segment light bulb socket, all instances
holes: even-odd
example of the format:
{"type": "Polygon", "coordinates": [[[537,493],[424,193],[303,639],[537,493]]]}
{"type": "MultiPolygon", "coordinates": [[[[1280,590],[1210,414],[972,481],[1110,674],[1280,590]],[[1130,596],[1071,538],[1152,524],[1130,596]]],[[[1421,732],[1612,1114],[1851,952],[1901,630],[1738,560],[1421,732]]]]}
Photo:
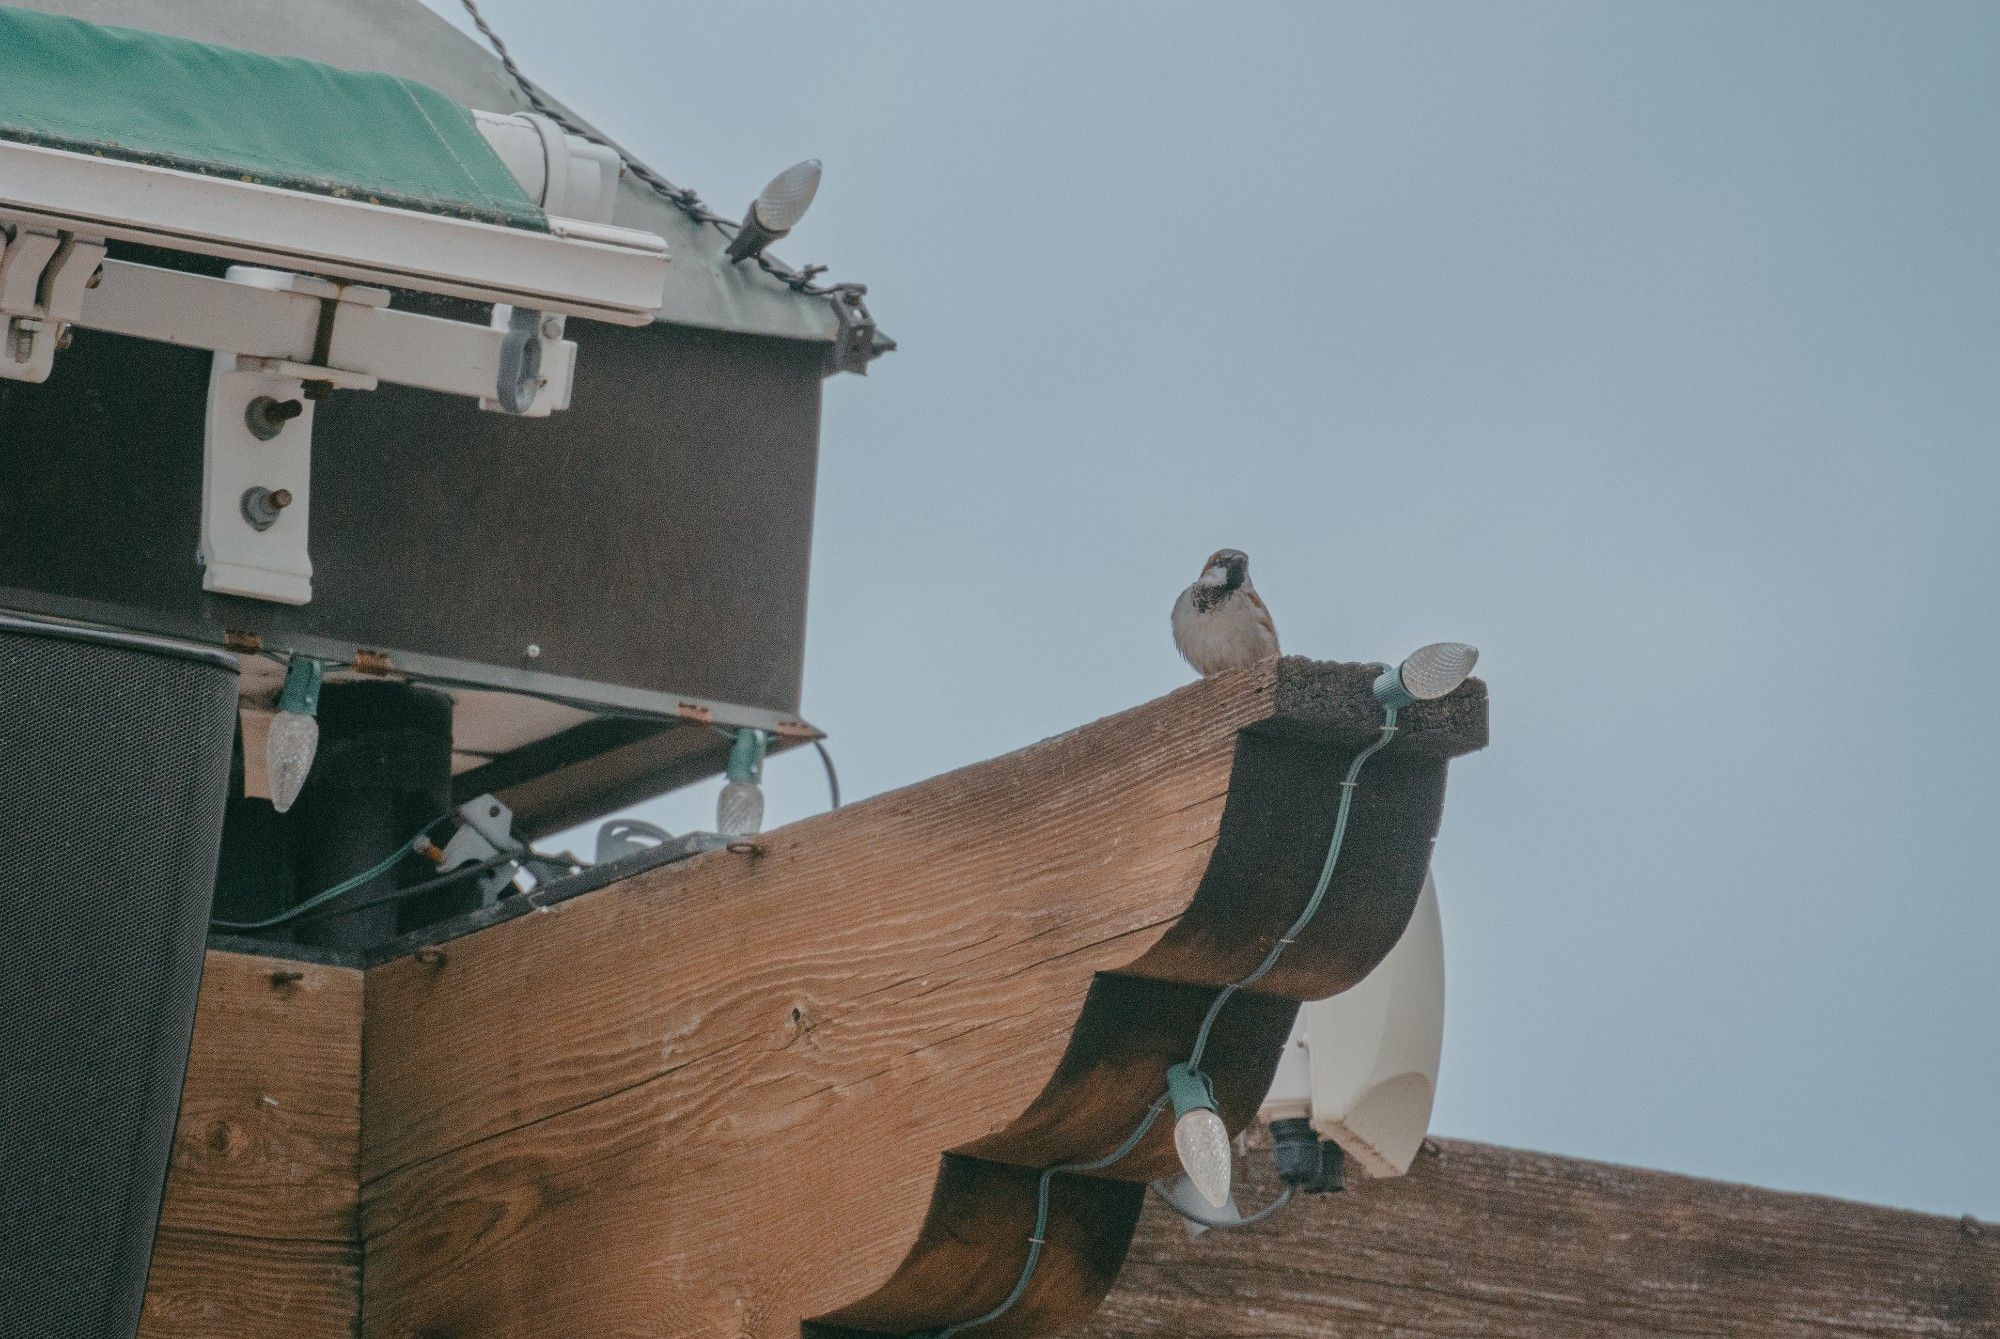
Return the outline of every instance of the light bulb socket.
{"type": "Polygon", "coordinates": [[[1307,1118],[1288,1118],[1271,1121],[1269,1128],[1272,1136],[1275,1170],[1281,1181],[1306,1193],[1328,1193],[1345,1189],[1345,1154],[1338,1144],[1322,1139],[1307,1118]]]}
{"type": "Polygon", "coordinates": [[[1168,1069],[1167,1078],[1168,1092],[1177,1121],[1191,1111],[1202,1109],[1217,1111],[1212,1082],[1206,1074],[1185,1064],[1178,1064],[1168,1069]]]}
{"type": "Polygon", "coordinates": [[[727,259],[732,263],[756,256],[771,243],[787,235],[809,209],[816,195],[821,175],[821,165],[818,159],[807,159],[791,166],[770,181],[747,210],[742,223],[726,250],[727,259]]]}
{"type": "Polygon", "coordinates": [[[761,769],[768,750],[770,736],[764,731],[751,727],[740,727],[735,732],[729,756],[727,775],[732,783],[756,784],[761,782],[761,769]]]}
{"type": "Polygon", "coordinates": [[[1372,685],[1373,696],[1385,707],[1399,710],[1414,703],[1417,699],[1403,683],[1399,669],[1389,669],[1380,674],[1372,685]]]}
{"type": "Polygon", "coordinates": [[[730,264],[757,256],[772,243],[786,235],[786,231],[775,231],[765,226],[759,218],[755,203],[746,212],[743,221],[726,249],[725,255],[730,264]]]}
{"type": "Polygon", "coordinates": [[[1477,648],[1465,643],[1444,642],[1425,645],[1408,655],[1395,670],[1382,672],[1372,686],[1373,695],[1387,708],[1399,709],[1420,701],[1438,700],[1456,691],[1470,675],[1480,656],[1477,648]]]}
{"type": "Polygon", "coordinates": [[[308,716],[317,716],[325,669],[321,662],[311,657],[293,654],[288,663],[283,685],[276,704],[276,711],[308,716]]]}

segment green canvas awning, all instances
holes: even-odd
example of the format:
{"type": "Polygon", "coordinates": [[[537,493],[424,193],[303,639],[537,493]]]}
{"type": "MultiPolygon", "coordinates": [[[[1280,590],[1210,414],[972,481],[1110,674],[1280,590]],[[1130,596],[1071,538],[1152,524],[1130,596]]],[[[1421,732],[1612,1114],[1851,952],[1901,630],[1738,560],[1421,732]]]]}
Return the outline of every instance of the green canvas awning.
{"type": "Polygon", "coordinates": [[[482,137],[468,111],[421,82],[0,6],[0,139],[405,209],[547,232],[547,220],[482,137]]]}

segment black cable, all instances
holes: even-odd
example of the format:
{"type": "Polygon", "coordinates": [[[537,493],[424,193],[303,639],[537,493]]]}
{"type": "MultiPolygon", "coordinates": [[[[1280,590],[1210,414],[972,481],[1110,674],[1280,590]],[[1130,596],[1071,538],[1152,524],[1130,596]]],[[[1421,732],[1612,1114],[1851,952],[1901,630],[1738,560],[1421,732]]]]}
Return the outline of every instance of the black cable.
{"type": "MultiPolygon", "coordinates": [[[[741,228],[739,222],[711,211],[693,189],[674,184],[603,133],[565,113],[544,90],[527,78],[493,27],[485,19],[474,0],[460,0],[463,7],[492,48],[509,76],[534,108],[567,131],[611,149],[635,178],[697,222],[707,224],[732,240],[741,228]]],[[[819,284],[814,280],[829,267],[811,264],[798,271],[760,252],[753,259],[763,271],[797,291],[812,296],[828,296],[838,293],[864,291],[861,285],[850,283],[819,284]]]]}
{"type": "Polygon", "coordinates": [[[830,807],[836,810],[842,806],[840,786],[836,770],[829,751],[821,739],[813,739],[813,746],[818,753],[824,766],[830,793],[830,807]]]}

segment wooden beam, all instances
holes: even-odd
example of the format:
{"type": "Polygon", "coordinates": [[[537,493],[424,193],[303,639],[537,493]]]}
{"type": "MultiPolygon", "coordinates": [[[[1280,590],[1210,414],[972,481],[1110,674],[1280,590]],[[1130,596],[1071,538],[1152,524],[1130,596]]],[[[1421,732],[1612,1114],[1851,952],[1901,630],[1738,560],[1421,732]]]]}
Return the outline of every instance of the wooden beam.
{"type": "MultiPolygon", "coordinates": [[[[1347,1193],[1301,1198],[1264,1225],[1189,1239],[1178,1218],[1149,1202],[1122,1277],[1094,1318],[1066,1333],[1073,1339],[1159,1334],[1195,1339],[1402,1339],[1477,1335],[1489,1339],[1658,1339],[1675,1336],[1755,1336],[1759,1339],[1818,1339],[1831,1334],[1859,1338],[1989,1339],[2000,1332],[2000,1226],[1448,1140],[1429,1142],[1407,1178],[1363,1182],[1347,1193]]],[[[1266,1150],[1257,1149],[1245,1205],[1263,1204],[1276,1188],[1266,1150]]]]}
{"type": "MultiPolygon", "coordinates": [[[[1026,750],[764,836],[757,854],[711,853],[447,944],[440,960],[391,962],[368,972],[362,1162],[367,1334],[459,1339],[588,1334],[795,1336],[805,1321],[862,1330],[969,1314],[1010,1281],[1025,1247],[1021,1187],[1039,1167],[1122,1136],[1218,986],[1254,964],[1303,905],[1324,850],[1345,761],[1379,733],[1368,668],[1289,661],[1213,679],[1026,750]]],[[[1484,689],[1406,712],[1406,730],[1371,768],[1327,913],[1258,993],[1230,1007],[1213,1054],[1227,1120],[1241,1125],[1261,1096],[1301,991],[1324,995],[1356,980],[1388,951],[1415,903],[1440,811],[1445,760],[1485,743],[1484,689]]],[[[1129,1239],[1143,1182],[1171,1157],[1155,1137],[1109,1179],[1079,1178],[1060,1195],[1062,1248],[1020,1323],[1045,1330],[1101,1296],[1129,1239]]]]}
{"type": "Polygon", "coordinates": [[[358,1174],[362,977],[359,971],[212,950],[206,957],[189,1063],[141,1328],[142,1339],[349,1339],[359,1321],[358,1174]]]}

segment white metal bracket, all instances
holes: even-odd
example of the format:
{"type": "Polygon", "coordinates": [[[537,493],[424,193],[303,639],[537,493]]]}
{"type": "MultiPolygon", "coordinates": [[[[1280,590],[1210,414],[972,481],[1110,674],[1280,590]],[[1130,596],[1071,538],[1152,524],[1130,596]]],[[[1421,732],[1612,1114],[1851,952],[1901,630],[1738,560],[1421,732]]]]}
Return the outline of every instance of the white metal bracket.
{"type": "Polygon", "coordinates": [[[313,592],[308,545],[314,405],[333,390],[372,390],[385,381],[474,398],[482,409],[526,417],[544,417],[570,403],[576,352],[560,314],[500,303],[485,326],[391,309],[389,289],[248,265],[232,266],[223,279],[105,258],[104,242],[22,225],[0,235],[0,378],[45,381],[73,326],[216,352],[208,386],[199,559],[205,590],[289,604],[309,603],[313,592]]]}
{"type": "MultiPolygon", "coordinates": [[[[504,852],[531,854],[511,832],[513,817],[510,809],[488,793],[460,805],[456,812],[463,825],[444,846],[440,869],[445,872],[489,859],[504,852]]],[[[501,866],[478,876],[485,906],[494,905],[503,889],[514,882],[515,870],[501,866]]]]}
{"type": "Polygon", "coordinates": [[[486,326],[391,309],[388,289],[251,266],[232,266],[223,279],[104,258],[103,244],[23,229],[8,240],[0,262],[0,377],[45,380],[68,325],[216,352],[208,386],[200,549],[204,590],[289,604],[306,604],[313,594],[308,546],[314,405],[332,390],[371,390],[386,381],[475,399],[486,410],[539,418],[569,406],[576,354],[561,315],[497,303],[486,326]]]}
{"type": "Polygon", "coordinates": [[[269,370],[238,354],[217,354],[209,382],[199,557],[205,590],[296,605],[312,599],[311,566],[308,548],[313,404],[300,377],[269,370]],[[280,428],[268,441],[251,431],[252,417],[280,428]]]}
{"type": "Polygon", "coordinates": [[[211,368],[205,429],[200,551],[204,590],[297,605],[310,601],[312,593],[309,539],[313,415],[316,402],[333,389],[374,390],[378,378],[327,365],[326,350],[342,309],[386,309],[390,294],[385,289],[239,265],[228,271],[228,281],[258,290],[299,295],[319,305],[312,356],[305,359],[218,351],[211,368]]]}
{"type": "Polygon", "coordinates": [[[92,280],[106,251],[103,242],[20,226],[9,235],[0,231],[0,377],[38,383],[48,379],[56,352],[66,341],[66,326],[77,319],[86,287],[92,280]]]}

